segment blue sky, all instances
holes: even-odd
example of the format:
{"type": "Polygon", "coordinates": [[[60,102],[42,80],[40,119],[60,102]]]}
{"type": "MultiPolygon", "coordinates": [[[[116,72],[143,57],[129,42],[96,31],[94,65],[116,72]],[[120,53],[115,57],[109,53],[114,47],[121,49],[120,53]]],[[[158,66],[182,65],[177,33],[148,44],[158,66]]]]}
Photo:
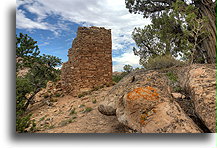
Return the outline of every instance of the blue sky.
{"type": "Polygon", "coordinates": [[[16,17],[16,34],[19,34],[20,32],[28,34],[37,41],[40,49],[41,53],[53,55],[61,58],[64,63],[68,60],[67,53],[68,55],[68,50],[72,45],[72,41],[76,36],[77,28],[80,26],[93,26],[104,27],[112,30],[112,49],[113,67],[113,71],[121,71],[124,65],[129,64],[135,67],[139,67],[139,58],[133,54],[132,49],[135,45],[135,44],[131,37],[131,33],[135,27],[142,27],[150,22],[149,20],[143,18],[142,15],[136,14],[130,14],[125,7],[125,0],[24,0],[17,0],[16,17]]]}

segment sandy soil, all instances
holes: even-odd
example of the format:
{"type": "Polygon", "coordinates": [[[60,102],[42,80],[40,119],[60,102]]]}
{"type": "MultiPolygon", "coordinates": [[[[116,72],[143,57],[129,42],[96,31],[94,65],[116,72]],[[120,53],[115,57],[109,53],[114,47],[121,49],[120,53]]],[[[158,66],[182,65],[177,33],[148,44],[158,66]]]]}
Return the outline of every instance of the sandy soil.
{"type": "Polygon", "coordinates": [[[37,98],[37,102],[30,108],[33,115],[31,119],[35,119],[37,126],[37,131],[35,132],[42,133],[127,133],[131,131],[118,122],[117,118],[114,116],[107,116],[103,115],[99,112],[97,108],[99,103],[103,100],[103,96],[105,96],[112,87],[107,87],[93,92],[89,95],[79,98],[70,96],[58,97],[52,98],[53,102],[48,102],[45,98],[41,97],[42,98],[37,98]]]}

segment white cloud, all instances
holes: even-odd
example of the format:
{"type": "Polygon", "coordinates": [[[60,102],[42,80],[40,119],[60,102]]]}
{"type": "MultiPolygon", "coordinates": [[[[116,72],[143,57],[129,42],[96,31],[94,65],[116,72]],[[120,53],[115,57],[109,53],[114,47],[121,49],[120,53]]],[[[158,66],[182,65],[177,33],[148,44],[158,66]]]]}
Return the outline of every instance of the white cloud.
{"type": "Polygon", "coordinates": [[[16,11],[16,27],[22,29],[41,29],[48,30],[49,28],[48,29],[47,23],[37,22],[33,21],[25,16],[25,12],[24,11],[19,9],[19,10],[16,11]]]}
{"type": "Polygon", "coordinates": [[[132,51],[129,52],[127,52],[117,57],[113,57],[113,71],[122,71],[124,66],[124,65],[128,65],[128,64],[134,67],[134,68],[138,67],[142,67],[139,64],[139,59],[140,59],[137,55],[136,57],[132,51]]]}
{"type": "Polygon", "coordinates": [[[28,5],[24,5],[24,9],[25,8],[30,12],[37,15],[37,17],[36,21],[40,22],[47,17],[48,17],[48,14],[52,12],[50,12],[45,8],[47,7],[44,7],[41,3],[37,2],[32,2],[34,3],[29,3],[28,5]]]}
{"type": "Polygon", "coordinates": [[[26,12],[21,9],[17,9],[16,12],[16,28],[22,29],[26,29],[30,31],[34,30],[35,29],[49,30],[53,32],[56,35],[58,35],[58,31],[57,33],[56,28],[55,26],[50,24],[46,22],[38,21],[31,20],[31,19],[26,17],[25,13],[26,12]]]}

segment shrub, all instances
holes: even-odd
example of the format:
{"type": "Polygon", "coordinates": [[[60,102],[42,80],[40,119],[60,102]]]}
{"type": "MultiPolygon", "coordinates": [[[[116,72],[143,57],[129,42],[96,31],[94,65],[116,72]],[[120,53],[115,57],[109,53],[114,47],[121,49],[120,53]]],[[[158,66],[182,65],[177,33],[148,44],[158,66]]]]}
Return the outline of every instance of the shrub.
{"type": "Polygon", "coordinates": [[[59,100],[55,98],[50,98],[50,102],[57,102],[59,100]]]}
{"type": "Polygon", "coordinates": [[[184,91],[180,85],[179,84],[178,77],[175,73],[171,72],[167,72],[166,74],[168,78],[171,82],[170,84],[172,87],[174,92],[179,92],[180,93],[184,91]]]}
{"type": "Polygon", "coordinates": [[[48,129],[52,129],[56,127],[54,125],[50,125],[48,129]]]}
{"type": "Polygon", "coordinates": [[[62,95],[59,93],[55,93],[54,97],[55,96],[56,97],[60,97],[62,95]]]}
{"type": "Polygon", "coordinates": [[[98,103],[97,102],[96,99],[92,100],[93,105],[94,104],[98,103]]]}
{"type": "Polygon", "coordinates": [[[171,80],[173,82],[177,82],[177,78],[178,79],[176,74],[175,74],[172,72],[167,72],[166,76],[167,75],[170,81],[171,80]]]}
{"type": "Polygon", "coordinates": [[[112,76],[112,80],[117,83],[125,76],[129,73],[126,72],[123,72],[119,75],[114,75],[112,76]]]}
{"type": "Polygon", "coordinates": [[[78,106],[80,107],[78,108],[81,108],[86,107],[84,106],[86,105],[82,104],[78,106]]]}
{"type": "Polygon", "coordinates": [[[84,111],[84,113],[85,113],[89,112],[93,110],[91,107],[86,107],[84,111]]]}
{"type": "Polygon", "coordinates": [[[43,117],[39,119],[39,121],[43,121],[44,120],[46,116],[43,116],[43,117]]]}
{"type": "Polygon", "coordinates": [[[146,69],[150,70],[167,68],[174,66],[180,66],[184,65],[184,62],[177,60],[175,58],[168,54],[169,55],[166,55],[154,57],[149,58],[149,60],[143,65],[146,69]]]}
{"type": "Polygon", "coordinates": [[[79,94],[78,97],[79,98],[84,97],[86,95],[82,93],[83,94],[79,94]]]}
{"type": "Polygon", "coordinates": [[[67,126],[65,125],[69,124],[73,122],[73,119],[68,119],[66,120],[62,121],[58,124],[62,127],[63,126],[67,126]]]}
{"type": "Polygon", "coordinates": [[[180,93],[184,90],[179,86],[176,86],[173,88],[174,92],[179,92],[180,93]]]}
{"type": "Polygon", "coordinates": [[[75,110],[77,109],[73,108],[70,112],[70,115],[76,114],[76,111],[75,110]]]}
{"type": "Polygon", "coordinates": [[[30,114],[26,115],[21,116],[23,117],[17,116],[16,123],[16,131],[20,133],[27,132],[32,132],[36,131],[36,125],[35,121],[30,119],[32,115],[30,114]]]}

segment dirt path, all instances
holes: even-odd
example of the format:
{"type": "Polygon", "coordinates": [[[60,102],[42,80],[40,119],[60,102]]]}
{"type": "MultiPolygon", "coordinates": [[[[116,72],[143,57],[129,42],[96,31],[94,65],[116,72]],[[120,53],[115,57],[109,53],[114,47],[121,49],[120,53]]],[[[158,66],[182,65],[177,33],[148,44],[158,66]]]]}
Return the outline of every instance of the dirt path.
{"type": "MultiPolygon", "coordinates": [[[[42,133],[127,133],[129,130],[118,122],[115,116],[106,116],[99,113],[97,108],[99,103],[102,101],[103,97],[112,87],[106,87],[108,88],[103,88],[97,91],[92,92],[90,95],[85,96],[81,98],[77,98],[70,96],[59,97],[54,99],[57,102],[48,103],[44,103],[43,106],[38,103],[35,104],[32,108],[33,119],[35,119],[37,126],[37,132],[42,133]]],[[[37,101],[42,103],[42,100],[37,101]]]]}

